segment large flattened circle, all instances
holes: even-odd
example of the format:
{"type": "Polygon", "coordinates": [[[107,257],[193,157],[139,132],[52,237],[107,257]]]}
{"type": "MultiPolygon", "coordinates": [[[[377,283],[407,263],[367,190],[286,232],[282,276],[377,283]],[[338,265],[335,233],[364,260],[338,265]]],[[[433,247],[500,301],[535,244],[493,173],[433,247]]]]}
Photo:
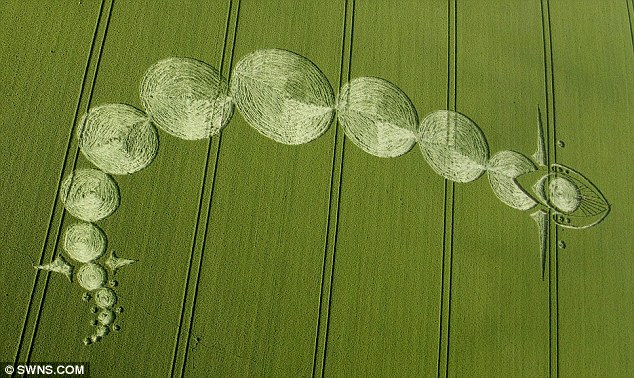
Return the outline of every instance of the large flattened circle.
{"type": "Polygon", "coordinates": [[[146,72],[142,80],[140,88],[140,95],[142,103],[154,123],[160,128],[172,135],[187,140],[196,140],[210,137],[220,132],[228,123],[233,113],[233,104],[228,94],[228,84],[217,69],[203,62],[190,58],[172,57],[160,61],[151,66],[146,72]]]}
{"type": "Polygon", "coordinates": [[[422,120],[418,135],[418,140],[421,151],[425,159],[435,172],[449,180],[464,183],[474,181],[484,173],[489,155],[489,147],[483,132],[475,123],[463,114],[448,110],[440,110],[431,113],[422,120]]]}
{"type": "Polygon", "coordinates": [[[352,80],[343,87],[337,101],[337,116],[347,136],[351,139],[353,143],[366,152],[379,157],[394,157],[402,155],[410,150],[416,142],[416,133],[418,125],[418,118],[415,108],[405,93],[395,85],[383,79],[372,77],[360,77],[352,80]]]}
{"type": "Polygon", "coordinates": [[[159,143],[157,133],[148,116],[141,111],[131,106],[123,104],[105,104],[90,109],[84,116],[81,122],[82,126],[78,131],[78,141],[80,149],[89,161],[106,173],[120,175],[134,173],[150,165],[157,155],[159,143]]]}
{"type": "Polygon", "coordinates": [[[256,50],[238,62],[233,71],[230,84],[231,95],[245,120],[260,133],[280,143],[291,145],[307,143],[322,135],[330,125],[334,116],[334,93],[326,77],[315,64],[305,57],[289,51],[277,49],[256,50]]]}

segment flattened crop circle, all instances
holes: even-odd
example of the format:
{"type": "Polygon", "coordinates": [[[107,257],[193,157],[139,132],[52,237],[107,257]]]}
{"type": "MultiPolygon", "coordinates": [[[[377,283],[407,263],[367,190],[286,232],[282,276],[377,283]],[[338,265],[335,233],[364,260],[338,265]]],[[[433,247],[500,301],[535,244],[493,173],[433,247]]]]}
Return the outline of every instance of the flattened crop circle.
{"type": "Polygon", "coordinates": [[[93,224],[89,223],[77,223],[68,227],[65,233],[63,241],[63,247],[70,257],[79,262],[86,263],[94,260],[100,257],[105,252],[107,244],[105,235],[102,230],[93,224]]]}
{"type": "Polygon", "coordinates": [[[203,62],[188,58],[172,57],[157,62],[148,69],[141,82],[140,95],[142,103],[155,124],[160,128],[172,135],[187,140],[195,140],[209,137],[216,134],[227,125],[233,113],[233,103],[228,95],[228,83],[215,68],[203,62]]]}
{"type": "Polygon", "coordinates": [[[94,222],[105,218],[113,213],[118,207],[120,203],[120,196],[118,187],[115,181],[109,176],[100,170],[92,169],[78,169],[66,177],[63,181],[61,187],[61,199],[64,204],[67,211],[77,218],[89,222],[94,222]]]}
{"type": "Polygon", "coordinates": [[[107,279],[107,273],[104,268],[100,265],[95,263],[89,263],[81,266],[77,273],[77,279],[80,286],[85,289],[89,291],[95,290],[103,287],[107,279]]]}
{"type": "Polygon", "coordinates": [[[92,108],[83,118],[82,125],[78,132],[78,140],[79,146],[86,158],[106,173],[115,174],[127,174],[136,172],[148,166],[156,157],[159,144],[157,132],[147,115],[141,111],[131,106],[123,104],[107,104],[92,108]]]}

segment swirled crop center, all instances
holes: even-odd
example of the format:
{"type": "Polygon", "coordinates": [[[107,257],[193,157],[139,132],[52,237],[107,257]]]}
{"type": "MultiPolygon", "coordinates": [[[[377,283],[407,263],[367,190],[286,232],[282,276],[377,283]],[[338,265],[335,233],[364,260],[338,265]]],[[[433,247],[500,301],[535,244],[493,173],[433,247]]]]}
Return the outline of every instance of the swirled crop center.
{"type": "Polygon", "coordinates": [[[115,321],[116,317],[115,313],[112,310],[108,309],[102,309],[99,313],[97,317],[98,322],[102,325],[109,326],[115,321]]]}
{"type": "Polygon", "coordinates": [[[98,307],[104,309],[109,309],[117,303],[117,297],[115,293],[112,289],[108,288],[102,288],[97,290],[95,294],[95,302],[98,307]]]}
{"type": "Polygon", "coordinates": [[[105,269],[100,265],[95,263],[87,263],[80,267],[77,273],[77,280],[80,286],[85,289],[89,291],[95,290],[103,287],[106,282],[107,278],[107,273],[105,269]]]}

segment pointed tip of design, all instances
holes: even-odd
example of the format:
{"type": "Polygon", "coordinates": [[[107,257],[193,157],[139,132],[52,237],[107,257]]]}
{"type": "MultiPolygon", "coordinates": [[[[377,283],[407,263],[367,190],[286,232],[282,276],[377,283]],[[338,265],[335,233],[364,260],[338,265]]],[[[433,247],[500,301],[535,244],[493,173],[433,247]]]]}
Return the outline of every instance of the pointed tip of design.
{"type": "Polygon", "coordinates": [[[137,262],[137,260],[131,259],[121,258],[117,256],[115,251],[113,249],[107,259],[106,258],[105,264],[112,272],[114,276],[118,270],[123,267],[137,262]]]}
{"type": "Polygon", "coordinates": [[[540,166],[547,166],[546,148],[546,144],[545,135],[543,129],[543,124],[541,110],[538,103],[537,108],[538,113],[537,128],[538,128],[537,133],[537,148],[535,152],[532,157],[536,163],[540,166]]]}

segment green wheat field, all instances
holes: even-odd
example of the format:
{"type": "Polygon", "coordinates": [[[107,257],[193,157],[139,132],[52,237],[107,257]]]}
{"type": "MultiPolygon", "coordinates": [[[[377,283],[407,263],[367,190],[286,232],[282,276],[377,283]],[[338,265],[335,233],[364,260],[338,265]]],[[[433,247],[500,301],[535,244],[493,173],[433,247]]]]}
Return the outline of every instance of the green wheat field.
{"type": "Polygon", "coordinates": [[[14,365],[30,363],[89,363],[91,377],[634,377],[634,0],[50,0],[3,0],[0,4],[0,363],[14,365]],[[86,110],[104,103],[125,103],[143,110],[138,91],[144,72],[157,61],[171,56],[192,57],[214,66],[227,78],[241,57],[262,48],[288,49],[312,60],[326,76],[335,92],[354,77],[376,76],[394,83],[409,96],[420,118],[437,109],[457,110],[474,121],[486,136],[491,153],[509,149],[531,157],[538,145],[538,124],[542,124],[548,162],[575,168],[599,188],[611,206],[609,215],[597,226],[580,230],[549,224],[543,275],[537,226],[527,212],[510,208],[495,197],[486,176],[470,183],[448,182],[426,163],[418,146],[396,159],[371,156],[350,141],[336,121],[321,138],[299,146],[281,145],[255,131],[237,110],[220,135],[195,141],[180,140],[159,129],[160,151],[151,165],[135,174],[114,176],[121,194],[120,209],[99,223],[108,239],[108,251],[137,262],[117,271],[117,330],[88,346],[82,341],[93,332],[91,304],[81,300],[85,290],[62,274],[35,269],[65,254],[61,241],[66,227],[78,221],[66,211],[59,195],[62,180],[76,168],[94,168],[78,148],[76,130],[86,110]]]}

